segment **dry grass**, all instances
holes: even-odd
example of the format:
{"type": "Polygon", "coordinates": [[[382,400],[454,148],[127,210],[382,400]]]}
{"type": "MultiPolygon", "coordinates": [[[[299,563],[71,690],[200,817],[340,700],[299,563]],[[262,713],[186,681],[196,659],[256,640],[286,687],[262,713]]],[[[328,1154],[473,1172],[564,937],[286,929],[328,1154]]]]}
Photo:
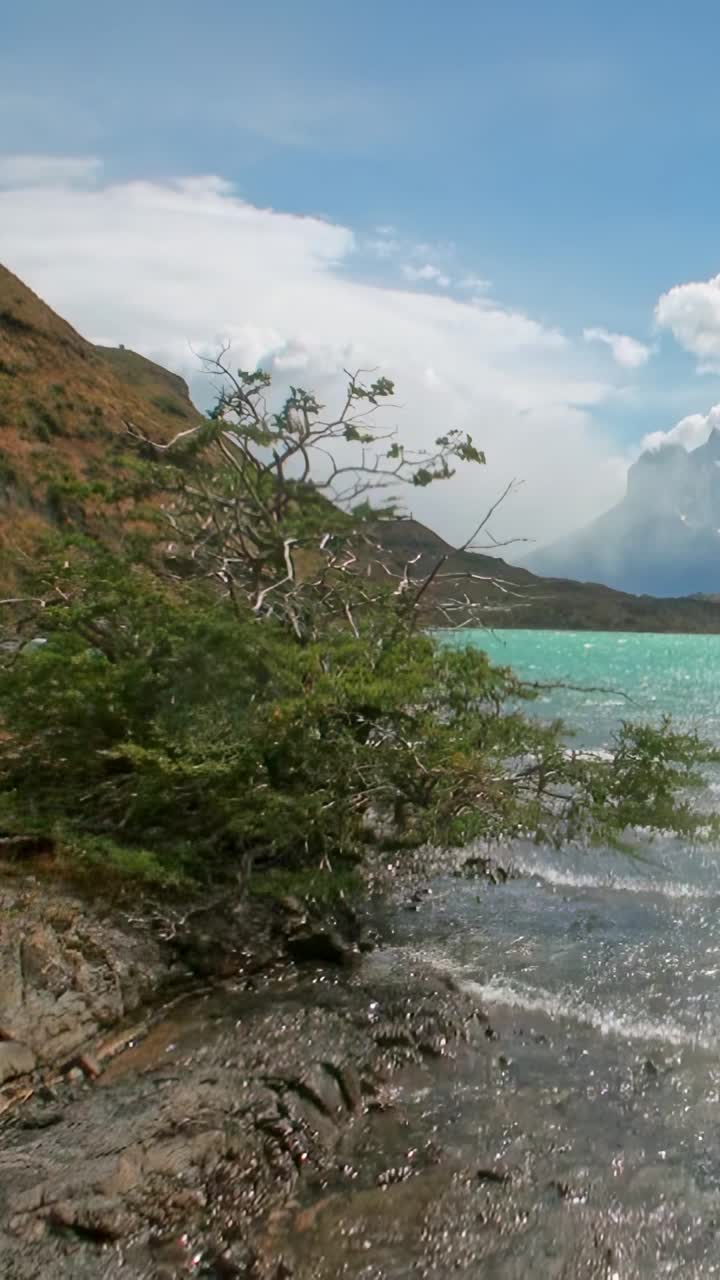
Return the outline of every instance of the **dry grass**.
{"type": "Polygon", "coordinates": [[[182,379],[132,351],[92,346],[13,275],[0,265],[0,553],[27,550],[47,527],[66,521],[92,535],[115,543],[135,525],[144,528],[147,506],[138,477],[138,457],[124,424],[129,420],[158,440],[168,439],[179,429],[201,419],[182,379]]]}

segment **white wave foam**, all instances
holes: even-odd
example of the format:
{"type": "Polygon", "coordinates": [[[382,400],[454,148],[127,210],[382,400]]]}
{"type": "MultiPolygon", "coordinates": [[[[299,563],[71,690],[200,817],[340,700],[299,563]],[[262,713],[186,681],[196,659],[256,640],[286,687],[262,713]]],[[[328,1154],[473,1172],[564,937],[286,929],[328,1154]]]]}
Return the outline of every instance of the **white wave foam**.
{"type": "Polygon", "coordinates": [[[532,1012],[542,1013],[553,1019],[570,1019],[593,1028],[603,1035],[613,1035],[632,1040],[655,1040],[674,1046],[687,1046],[713,1050],[717,1042],[701,1033],[696,1033],[670,1020],[654,1020],[641,1015],[617,1013],[573,1000],[565,995],[552,993],[540,988],[525,990],[501,979],[495,978],[486,983],[460,979],[457,986],[483,1004],[497,1004],[532,1012]]]}
{"type": "Polygon", "coordinates": [[[615,892],[655,895],[676,899],[704,899],[718,896],[718,890],[705,889],[699,886],[684,883],[662,882],[621,877],[617,878],[548,867],[539,867],[515,863],[516,869],[527,875],[537,878],[555,887],[599,889],[615,892]]]}

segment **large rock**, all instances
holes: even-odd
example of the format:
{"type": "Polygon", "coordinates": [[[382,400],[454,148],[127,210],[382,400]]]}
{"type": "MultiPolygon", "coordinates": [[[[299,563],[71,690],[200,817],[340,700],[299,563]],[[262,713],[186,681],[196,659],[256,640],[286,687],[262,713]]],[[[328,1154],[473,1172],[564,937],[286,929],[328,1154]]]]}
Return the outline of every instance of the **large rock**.
{"type": "Polygon", "coordinates": [[[153,938],[129,926],[122,927],[106,913],[53,886],[50,902],[46,888],[27,882],[0,888],[0,1037],[28,1046],[42,1063],[61,1062],[74,1054],[104,1027],[114,1024],[138,1007],[157,986],[168,965],[153,938]]]}
{"type": "Polygon", "coordinates": [[[18,1076],[28,1074],[34,1070],[36,1065],[36,1057],[32,1050],[25,1044],[13,1041],[0,1042],[0,1085],[18,1076]]]}

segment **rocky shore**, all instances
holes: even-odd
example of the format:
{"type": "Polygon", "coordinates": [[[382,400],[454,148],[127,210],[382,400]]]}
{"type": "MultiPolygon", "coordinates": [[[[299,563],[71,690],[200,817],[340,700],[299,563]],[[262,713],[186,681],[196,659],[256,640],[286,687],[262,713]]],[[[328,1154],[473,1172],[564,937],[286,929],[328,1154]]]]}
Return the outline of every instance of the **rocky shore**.
{"type": "MultiPolygon", "coordinates": [[[[573,1217],[571,1239],[562,1217],[569,1190],[548,1180],[538,1201],[537,1171],[528,1164],[508,1168],[481,1136],[464,1152],[445,1145],[443,1128],[423,1100],[439,1092],[452,1102],[454,1082],[472,1078],[492,1106],[491,1076],[504,1068],[503,1046],[477,1003],[446,976],[417,961],[399,973],[372,946],[372,924],[348,907],[322,917],[291,897],[271,906],[225,900],[137,913],[30,879],[5,882],[0,899],[0,1269],[6,1280],[207,1277],[254,1280],[474,1276],[528,1274],[512,1268],[513,1242],[539,1226],[564,1242],[563,1257],[547,1276],[609,1276],[613,1245],[587,1214],[573,1217]]],[[[403,908],[419,909],[424,889],[404,883],[403,908]]],[[[488,877],[492,868],[475,865],[464,872],[488,877]]]]}

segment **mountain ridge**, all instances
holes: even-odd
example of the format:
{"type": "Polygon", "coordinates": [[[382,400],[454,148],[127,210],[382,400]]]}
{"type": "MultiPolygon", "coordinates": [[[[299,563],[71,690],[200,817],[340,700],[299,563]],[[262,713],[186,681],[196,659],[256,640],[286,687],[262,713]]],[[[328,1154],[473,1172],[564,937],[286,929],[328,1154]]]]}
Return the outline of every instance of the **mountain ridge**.
{"type": "Polygon", "coordinates": [[[527,564],[536,573],[571,576],[584,580],[601,581],[616,589],[664,596],[691,595],[711,596],[720,592],[720,430],[714,427],[705,443],[690,451],[674,442],[642,453],[629,469],[625,496],[612,508],[577,531],[527,556],[527,564]]]}

